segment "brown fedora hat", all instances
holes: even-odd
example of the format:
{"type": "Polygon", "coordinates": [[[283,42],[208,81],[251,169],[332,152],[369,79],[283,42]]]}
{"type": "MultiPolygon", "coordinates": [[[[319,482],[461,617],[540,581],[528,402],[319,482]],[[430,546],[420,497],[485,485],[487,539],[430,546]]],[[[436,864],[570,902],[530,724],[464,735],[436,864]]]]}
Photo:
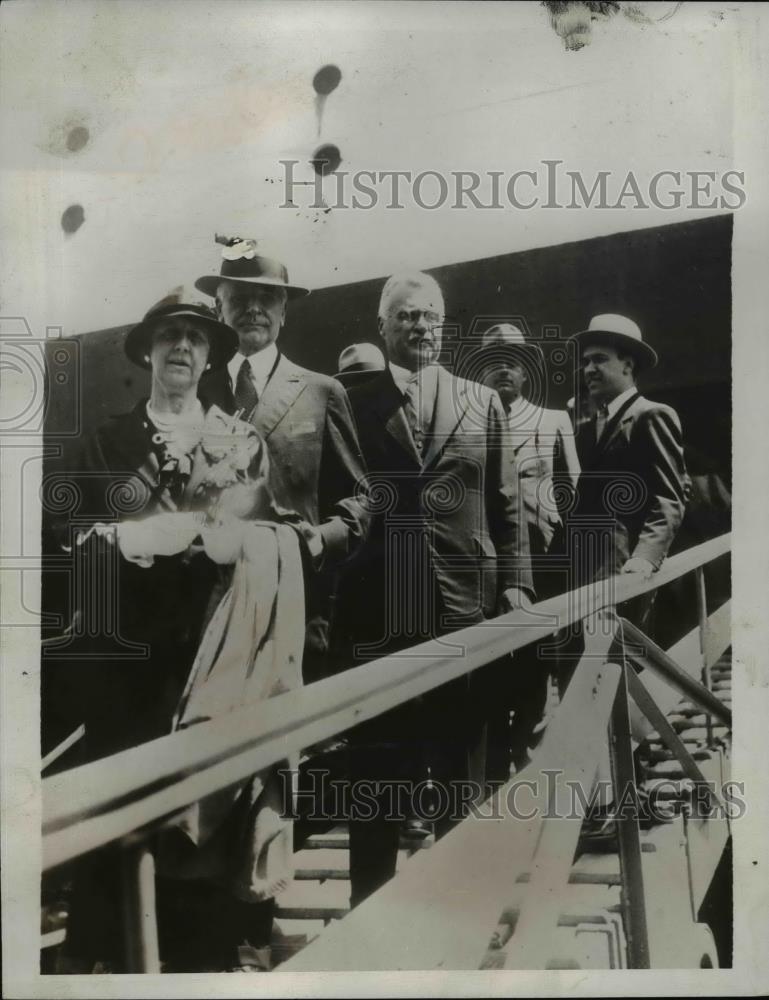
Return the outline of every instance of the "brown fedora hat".
{"type": "Polygon", "coordinates": [[[574,334],[570,339],[576,342],[580,350],[588,343],[607,343],[634,356],[642,368],[653,368],[658,362],[658,357],[655,350],[648,344],[644,342],[640,328],[633,320],[618,314],[601,314],[592,318],[587,329],[574,334]]]}
{"type": "Polygon", "coordinates": [[[124,342],[124,350],[129,359],[141,368],[150,369],[151,365],[145,358],[152,350],[152,336],[160,320],[176,316],[192,317],[207,334],[210,346],[208,360],[211,369],[216,369],[225,365],[237,351],[239,342],[237,335],[230,327],[219,321],[211,308],[202,302],[194,302],[191,294],[182,287],[176,289],[149,310],[142,321],[129,331],[124,342]]]}
{"type": "Polygon", "coordinates": [[[217,242],[224,243],[219,274],[202,276],[195,281],[195,287],[209,296],[215,296],[218,287],[223,280],[254,285],[253,284],[285,288],[289,299],[309,295],[309,289],[291,284],[286,267],[280,262],[269,257],[261,256],[256,253],[257,241],[249,239],[217,237],[217,242]]]}

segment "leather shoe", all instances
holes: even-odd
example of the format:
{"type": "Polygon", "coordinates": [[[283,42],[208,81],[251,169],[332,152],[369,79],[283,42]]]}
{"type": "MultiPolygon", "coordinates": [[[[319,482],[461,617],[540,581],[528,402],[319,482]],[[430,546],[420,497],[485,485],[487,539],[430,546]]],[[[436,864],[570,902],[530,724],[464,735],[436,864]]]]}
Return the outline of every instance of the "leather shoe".
{"type": "Polygon", "coordinates": [[[413,818],[405,821],[403,829],[403,836],[407,839],[419,841],[425,840],[432,835],[432,829],[430,824],[420,819],[413,818]]]}

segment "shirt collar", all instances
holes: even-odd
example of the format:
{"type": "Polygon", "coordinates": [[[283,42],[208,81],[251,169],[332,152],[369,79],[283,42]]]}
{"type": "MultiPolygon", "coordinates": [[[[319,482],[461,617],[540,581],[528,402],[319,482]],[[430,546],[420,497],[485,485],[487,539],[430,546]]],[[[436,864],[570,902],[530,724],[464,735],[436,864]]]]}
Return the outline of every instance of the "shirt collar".
{"type": "Polygon", "coordinates": [[[637,387],[633,385],[608,403],[606,407],[607,419],[612,419],[616,413],[626,401],[637,392],[637,387]]]}
{"type": "Polygon", "coordinates": [[[255,382],[262,383],[266,382],[277,360],[278,350],[275,343],[271,343],[263,349],[252,354],[246,358],[239,350],[228,363],[227,368],[233,387],[236,383],[238,373],[244,360],[248,359],[255,382]]]}
{"type": "Polygon", "coordinates": [[[438,365],[434,363],[423,367],[416,372],[413,372],[390,361],[389,367],[394,381],[399,390],[404,394],[407,390],[408,386],[415,378],[425,386],[432,384],[437,377],[437,373],[438,365]]]}
{"type": "Polygon", "coordinates": [[[509,422],[513,422],[517,425],[521,423],[521,417],[532,415],[537,408],[537,406],[523,396],[520,396],[510,404],[508,416],[509,422]]]}

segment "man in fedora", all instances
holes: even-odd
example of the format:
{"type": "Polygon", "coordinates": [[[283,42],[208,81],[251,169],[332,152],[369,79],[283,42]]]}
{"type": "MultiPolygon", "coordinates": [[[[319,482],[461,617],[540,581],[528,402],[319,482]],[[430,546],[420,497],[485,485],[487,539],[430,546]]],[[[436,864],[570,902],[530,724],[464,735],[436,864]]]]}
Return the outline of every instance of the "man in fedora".
{"type": "MultiPolygon", "coordinates": [[[[577,429],[576,439],[582,470],[578,483],[576,501],[569,519],[567,543],[572,560],[573,586],[580,586],[619,574],[633,574],[645,580],[660,568],[682,523],[688,491],[681,425],[677,413],[669,406],[646,399],[635,386],[639,374],[657,365],[657,353],[644,341],[638,324],[623,315],[603,314],[592,317],[587,329],[572,336],[580,353],[581,367],[594,416],[577,429]]],[[[598,809],[581,833],[580,850],[616,850],[616,825],[611,814],[598,809]]],[[[618,605],[618,614],[646,632],[655,594],[654,590],[618,605]]],[[[579,661],[582,647],[580,627],[572,628],[571,656],[563,655],[560,688],[564,689],[579,661]]],[[[636,744],[649,732],[650,724],[632,709],[630,729],[636,744]]],[[[608,760],[603,757],[598,773],[608,778],[608,760]]],[[[644,819],[645,797],[641,795],[639,819],[644,819]]]]}
{"type": "MultiPolygon", "coordinates": [[[[563,490],[573,494],[580,470],[571,422],[566,411],[545,408],[536,402],[544,395],[545,360],[540,346],[526,340],[521,330],[510,323],[499,323],[486,330],[482,337],[480,354],[474,357],[480,380],[498,393],[505,410],[511,448],[510,457],[518,475],[528,533],[536,595],[539,601],[567,588],[548,568],[548,555],[562,547],[561,516],[557,499],[563,490]]],[[[513,666],[508,656],[488,667],[481,679],[489,686],[489,707],[486,774],[488,780],[508,780],[510,757],[518,771],[527,763],[530,741],[544,714],[547,698],[548,666],[537,643],[515,653],[513,666]],[[514,711],[512,726],[508,725],[511,707],[514,711]]]]}
{"type": "Polygon", "coordinates": [[[352,344],[342,350],[338,359],[338,370],[335,377],[346,389],[365,383],[385,370],[386,364],[381,350],[375,344],[365,342],[352,344]]]}
{"type": "Polygon", "coordinates": [[[256,240],[225,239],[220,274],[200,277],[195,286],[215,299],[217,316],[237,333],[240,347],[226,367],[203,380],[200,393],[204,401],[213,401],[228,412],[241,411],[266,441],[274,472],[273,488],[277,503],[296,511],[305,521],[304,535],[312,567],[307,582],[307,625],[303,670],[306,684],[319,679],[326,673],[330,605],[336,568],[356,550],[365,536],[368,520],[359,492],[365,469],[345,389],[334,379],[297,366],[281,353],[276,342],[285,320],[287,302],[307,294],[308,290],[291,284],[284,264],[256,253],[256,240]]]}
{"type": "MultiPolygon", "coordinates": [[[[588,551],[588,535],[579,528],[575,585],[620,573],[636,573],[647,578],[661,566],[682,521],[686,497],[686,477],[681,426],[677,413],[669,406],[646,399],[636,388],[638,374],[657,365],[657,353],[642,338],[641,330],[633,320],[620,315],[606,314],[593,317],[587,329],[572,336],[580,353],[583,376],[596,413],[593,419],[579,428],[576,439],[582,471],[578,484],[576,503],[572,513],[575,527],[581,518],[590,533],[589,519],[603,518],[610,527],[609,544],[599,544],[588,551]]],[[[651,605],[646,599],[641,618],[651,605]]]]}
{"type": "MultiPolygon", "coordinates": [[[[546,554],[550,549],[561,518],[553,486],[555,476],[558,483],[575,489],[580,470],[572,426],[567,411],[543,408],[534,397],[542,396],[541,378],[546,367],[540,346],[527,341],[519,329],[507,322],[490,327],[482,336],[482,381],[498,393],[506,413],[512,448],[520,477],[521,492],[526,514],[532,556],[546,554]],[[530,384],[535,391],[527,390],[530,384]]],[[[537,595],[542,598],[541,586],[537,586],[537,595]]]]}

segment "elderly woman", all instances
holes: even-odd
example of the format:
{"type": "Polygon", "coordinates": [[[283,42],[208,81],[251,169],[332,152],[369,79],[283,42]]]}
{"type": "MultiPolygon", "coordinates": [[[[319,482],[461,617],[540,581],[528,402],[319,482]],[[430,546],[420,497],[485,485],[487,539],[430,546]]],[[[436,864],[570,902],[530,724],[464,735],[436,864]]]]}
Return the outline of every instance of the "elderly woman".
{"type": "MultiPolygon", "coordinates": [[[[204,306],[185,302],[179,294],[153,308],[125,339],[125,352],[134,364],[152,370],[151,397],[98,429],[89,441],[80,466],[86,486],[81,511],[93,524],[74,541],[89,570],[85,580],[94,587],[78,612],[90,620],[83,631],[93,636],[94,651],[83,649],[80,684],[87,759],[92,761],[300,685],[303,614],[301,521],[273,504],[267,450],[252,426],[213,407],[205,412],[196,392],[202,372],[225,365],[237,348],[237,336],[204,306]],[[108,591],[117,584],[117,629],[109,625],[108,591]],[[104,654],[105,633],[112,636],[114,655],[104,654]]],[[[158,841],[158,893],[162,959],[175,971],[265,966],[274,898],[291,876],[291,827],[281,818],[282,790],[275,768],[189,809],[158,841]]],[[[114,971],[121,971],[120,901],[115,851],[107,849],[82,860],[70,915],[65,953],[75,959],[73,971],[85,971],[99,961],[114,971]]]]}

